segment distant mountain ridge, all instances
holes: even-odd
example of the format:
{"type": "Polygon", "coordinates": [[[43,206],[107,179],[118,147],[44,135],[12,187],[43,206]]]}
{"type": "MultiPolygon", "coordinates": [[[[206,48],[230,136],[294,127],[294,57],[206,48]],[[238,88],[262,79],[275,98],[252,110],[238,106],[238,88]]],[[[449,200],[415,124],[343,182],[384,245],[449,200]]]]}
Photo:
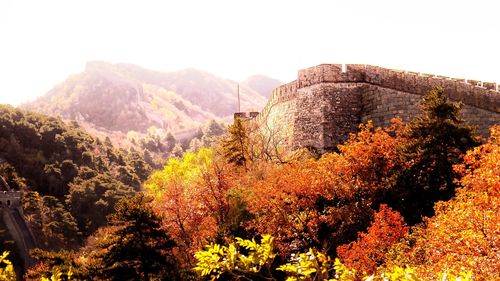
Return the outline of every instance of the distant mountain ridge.
{"type": "MultiPolygon", "coordinates": [[[[149,127],[153,127],[181,135],[196,129],[210,119],[219,120],[228,119],[237,109],[237,82],[217,77],[209,73],[191,68],[173,72],[161,72],[147,69],[131,64],[114,64],[98,61],[88,62],[84,72],[71,76],[35,101],[23,104],[23,108],[70,120],[76,120],[89,129],[108,134],[113,132],[126,133],[130,131],[146,133],[149,127]]],[[[266,103],[272,89],[280,85],[280,81],[259,74],[240,83],[241,111],[260,111],[266,103]]]]}

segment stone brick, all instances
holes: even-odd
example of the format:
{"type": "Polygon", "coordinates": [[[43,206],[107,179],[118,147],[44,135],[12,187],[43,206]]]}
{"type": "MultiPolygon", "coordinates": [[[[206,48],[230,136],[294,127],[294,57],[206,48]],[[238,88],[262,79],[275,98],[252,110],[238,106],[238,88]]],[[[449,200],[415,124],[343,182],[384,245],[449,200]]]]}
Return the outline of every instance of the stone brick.
{"type": "MultiPolygon", "coordinates": [[[[476,87],[477,81],[465,83],[463,79],[450,79],[446,77],[394,70],[368,65],[346,65],[346,73],[342,72],[342,64],[324,64],[298,71],[298,79],[275,89],[265,108],[252,120],[258,124],[262,131],[283,139],[290,149],[306,146],[313,146],[320,150],[328,150],[345,141],[350,133],[356,131],[360,122],[373,121],[376,126],[386,126],[390,124],[390,119],[397,115],[407,122],[420,113],[419,106],[422,96],[435,86],[443,87],[447,96],[454,101],[464,102],[463,116],[468,122],[476,126],[479,135],[486,137],[491,126],[500,124],[500,95],[494,83],[483,83],[483,87],[476,87]]],[[[247,115],[253,117],[255,113],[247,115]]]]}

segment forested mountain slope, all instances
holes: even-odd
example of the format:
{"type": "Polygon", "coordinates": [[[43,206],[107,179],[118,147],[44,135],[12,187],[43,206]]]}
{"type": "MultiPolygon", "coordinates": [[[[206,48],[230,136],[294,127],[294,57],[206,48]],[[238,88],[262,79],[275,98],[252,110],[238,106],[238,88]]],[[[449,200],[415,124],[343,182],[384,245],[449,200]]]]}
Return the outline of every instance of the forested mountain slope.
{"type": "Polygon", "coordinates": [[[137,152],[129,152],[114,148],[108,140],[103,141],[90,135],[80,128],[76,122],[65,123],[60,119],[7,106],[0,106],[0,173],[13,189],[23,191],[24,208],[25,214],[42,247],[56,248],[66,246],[76,246],[75,242],[105,223],[106,214],[112,211],[116,202],[123,197],[130,196],[140,189],[141,182],[149,176],[151,168],[137,152]]]}

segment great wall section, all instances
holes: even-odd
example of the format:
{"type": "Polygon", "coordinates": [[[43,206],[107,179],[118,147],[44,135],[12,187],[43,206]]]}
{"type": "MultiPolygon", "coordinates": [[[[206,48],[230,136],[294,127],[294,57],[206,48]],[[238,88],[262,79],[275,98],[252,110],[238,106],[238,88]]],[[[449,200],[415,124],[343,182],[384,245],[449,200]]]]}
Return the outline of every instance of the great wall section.
{"type": "Polygon", "coordinates": [[[17,191],[12,191],[6,181],[0,176],[0,214],[5,227],[14,240],[18,249],[19,253],[23,260],[26,267],[34,265],[34,260],[29,256],[29,251],[37,246],[33,235],[26,221],[24,220],[21,202],[21,192],[17,191]]]}
{"type": "Polygon", "coordinates": [[[470,124],[476,126],[478,135],[486,137],[490,127],[500,123],[500,90],[498,84],[439,76],[428,74],[388,69],[376,66],[355,64],[324,64],[298,71],[298,79],[274,89],[271,98],[260,113],[237,113],[234,117],[245,117],[256,123],[263,133],[283,139],[283,144],[292,149],[300,147],[314,147],[322,151],[330,149],[346,140],[349,134],[356,131],[359,124],[372,120],[375,126],[387,126],[391,119],[399,115],[405,122],[420,114],[419,105],[423,95],[436,86],[442,87],[450,101],[461,101],[464,105],[462,109],[462,117],[470,124]]]}

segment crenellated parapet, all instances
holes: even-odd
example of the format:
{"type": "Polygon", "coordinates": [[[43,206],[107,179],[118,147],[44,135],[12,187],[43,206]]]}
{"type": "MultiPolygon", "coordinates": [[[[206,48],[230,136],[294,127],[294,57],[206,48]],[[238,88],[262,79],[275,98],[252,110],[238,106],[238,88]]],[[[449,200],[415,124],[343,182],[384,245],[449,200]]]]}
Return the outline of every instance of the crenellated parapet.
{"type": "Polygon", "coordinates": [[[298,71],[298,80],[291,83],[297,84],[298,88],[302,88],[322,83],[343,83],[362,82],[415,94],[423,95],[436,86],[444,88],[446,94],[452,99],[461,101],[466,104],[492,111],[500,112],[500,108],[494,106],[500,103],[500,87],[498,83],[447,77],[443,76],[399,70],[389,69],[376,66],[357,64],[349,64],[345,65],[337,64],[322,64],[317,66],[298,71]]]}
{"type": "Polygon", "coordinates": [[[294,81],[280,86],[280,87],[274,89],[270,98],[268,102],[261,112],[256,116],[256,121],[259,123],[264,121],[264,120],[269,114],[272,108],[276,105],[280,103],[292,100],[297,98],[297,82],[295,79],[294,81]]]}
{"type": "Polygon", "coordinates": [[[499,85],[496,83],[454,78],[422,73],[393,70],[374,66],[366,65],[366,71],[365,82],[383,87],[414,94],[423,95],[427,93],[432,88],[438,86],[443,88],[447,96],[454,100],[463,102],[464,104],[494,112],[500,113],[500,96],[499,85]]]}
{"type": "Polygon", "coordinates": [[[487,137],[490,126],[500,124],[500,86],[496,83],[446,77],[437,75],[390,69],[362,64],[322,64],[310,68],[299,70],[297,80],[291,82],[274,89],[272,95],[264,109],[252,120],[261,126],[265,123],[267,131],[273,127],[279,128],[286,143],[292,148],[303,146],[313,146],[319,149],[330,149],[347,138],[348,134],[356,130],[359,123],[372,120],[376,126],[385,126],[389,124],[389,120],[398,116],[407,121],[419,114],[420,110],[418,106],[423,95],[436,86],[442,87],[449,98],[453,101],[461,101],[464,105],[462,113],[464,119],[477,127],[480,135],[487,137]]]}

